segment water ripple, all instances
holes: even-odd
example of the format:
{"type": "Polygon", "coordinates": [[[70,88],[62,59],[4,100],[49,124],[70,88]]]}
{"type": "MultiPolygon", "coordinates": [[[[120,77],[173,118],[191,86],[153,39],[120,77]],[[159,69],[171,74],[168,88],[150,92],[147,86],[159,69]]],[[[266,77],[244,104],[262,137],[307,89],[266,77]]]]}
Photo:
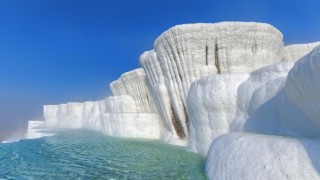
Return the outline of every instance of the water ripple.
{"type": "Polygon", "coordinates": [[[84,179],[181,179],[206,179],[203,168],[204,158],[199,155],[187,152],[183,148],[167,145],[157,141],[139,140],[123,139],[104,136],[98,133],[87,131],[74,131],[70,132],[61,132],[54,136],[31,140],[24,140],[18,143],[4,144],[0,144],[0,179],[75,179],[79,178],[84,179]]]}

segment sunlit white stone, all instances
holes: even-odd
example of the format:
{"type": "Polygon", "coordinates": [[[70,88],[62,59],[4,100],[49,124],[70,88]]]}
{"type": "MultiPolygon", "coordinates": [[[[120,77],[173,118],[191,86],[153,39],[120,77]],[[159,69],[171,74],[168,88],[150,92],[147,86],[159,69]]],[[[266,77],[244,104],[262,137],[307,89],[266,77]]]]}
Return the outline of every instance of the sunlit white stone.
{"type": "Polygon", "coordinates": [[[316,46],[320,45],[320,42],[313,42],[315,43],[300,44],[296,44],[285,46],[284,50],[284,54],[283,59],[285,61],[296,61],[303,57],[304,56],[312,51],[316,46]]]}

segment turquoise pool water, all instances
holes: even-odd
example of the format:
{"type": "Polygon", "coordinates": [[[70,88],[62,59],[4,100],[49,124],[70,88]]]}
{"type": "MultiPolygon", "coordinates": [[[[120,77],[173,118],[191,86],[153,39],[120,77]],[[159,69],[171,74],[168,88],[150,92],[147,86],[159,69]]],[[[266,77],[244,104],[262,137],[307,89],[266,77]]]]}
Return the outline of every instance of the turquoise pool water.
{"type": "Polygon", "coordinates": [[[23,140],[16,143],[4,144],[0,144],[0,179],[100,179],[197,179],[206,179],[204,172],[204,157],[186,151],[182,148],[165,144],[159,141],[139,140],[116,138],[105,136],[99,133],[88,131],[70,131],[68,132],[60,132],[53,136],[30,140],[23,140]]]}

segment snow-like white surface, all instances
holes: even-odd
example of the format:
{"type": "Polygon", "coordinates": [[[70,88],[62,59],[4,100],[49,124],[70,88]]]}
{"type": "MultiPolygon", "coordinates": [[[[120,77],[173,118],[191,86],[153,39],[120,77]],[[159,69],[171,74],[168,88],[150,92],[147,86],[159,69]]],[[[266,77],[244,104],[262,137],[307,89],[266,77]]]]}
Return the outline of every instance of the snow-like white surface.
{"type": "Polygon", "coordinates": [[[171,101],[173,111],[183,128],[185,136],[188,136],[188,127],[189,122],[186,110],[186,99],[191,85],[194,81],[206,76],[228,72],[250,72],[266,65],[276,63],[282,61],[283,49],[282,34],[277,29],[270,25],[262,23],[227,22],[222,23],[208,24],[196,24],[178,25],[168,30],[160,35],[155,42],[155,49],[160,66],[164,76],[166,86],[168,90],[171,101]]]}
{"type": "Polygon", "coordinates": [[[314,43],[300,44],[296,44],[285,46],[284,50],[284,54],[283,59],[285,61],[296,61],[303,57],[304,56],[312,51],[316,46],[320,45],[320,42],[312,42],[314,43]]]}
{"type": "Polygon", "coordinates": [[[210,145],[215,138],[230,131],[230,125],[235,117],[237,106],[237,94],[238,86],[249,77],[249,73],[234,73],[232,74],[221,74],[201,79],[192,84],[188,97],[188,114],[190,118],[190,133],[188,147],[191,151],[206,155],[210,145]]]}
{"type": "Polygon", "coordinates": [[[314,43],[283,46],[282,33],[269,24],[248,22],[222,22],[224,23],[206,24],[202,23],[175,26],[159,36],[155,42],[153,50],[143,53],[140,58],[141,68],[122,74],[119,79],[111,83],[110,87],[114,95],[103,100],[94,102],[72,103],[44,106],[44,122],[30,121],[27,135],[31,138],[43,136],[42,130],[47,128],[86,129],[99,131],[107,135],[122,137],[161,139],[169,144],[186,145],[191,150],[208,156],[206,162],[206,172],[210,179],[319,179],[320,167],[319,145],[320,131],[320,47],[315,48],[320,42],[314,43]]]}
{"type": "Polygon", "coordinates": [[[239,89],[237,93],[237,112],[236,117],[232,123],[231,127],[231,131],[240,131],[262,133],[278,133],[279,129],[281,125],[279,114],[280,107],[280,103],[282,98],[281,92],[284,86],[285,80],[287,75],[289,71],[292,67],[294,63],[290,61],[291,62],[284,62],[271,65],[267,66],[255,71],[250,74],[250,78],[240,85],[239,89]]]}
{"type": "Polygon", "coordinates": [[[49,129],[46,126],[46,122],[44,121],[28,121],[28,127],[26,135],[26,138],[29,139],[42,138],[40,137],[51,136],[55,134],[48,132],[49,129]]]}
{"type": "MultiPolygon", "coordinates": [[[[71,103],[56,105],[44,106],[44,115],[46,123],[46,127],[55,129],[59,128],[68,129],[85,129],[98,131],[108,135],[120,137],[143,138],[159,139],[162,128],[162,124],[160,116],[154,113],[137,113],[137,107],[133,98],[127,94],[122,96],[112,96],[102,101],[78,103],[71,103]]],[[[33,128],[28,128],[32,131],[33,131],[33,128]]]]}
{"type": "Polygon", "coordinates": [[[51,128],[70,128],[79,129],[83,127],[83,113],[82,115],[83,109],[83,103],[66,103],[68,104],[52,105],[45,105],[44,108],[44,117],[48,127],[51,128]]]}
{"type": "Polygon", "coordinates": [[[137,110],[137,112],[150,113],[156,112],[156,109],[154,103],[153,96],[152,96],[150,91],[147,86],[147,82],[146,75],[143,69],[139,68],[129,72],[127,72],[121,75],[121,77],[117,80],[112,82],[110,85],[113,95],[118,96],[124,95],[128,95],[132,97],[135,101],[137,110]]]}
{"type": "Polygon", "coordinates": [[[77,129],[81,129],[85,128],[86,129],[95,130],[99,129],[101,116],[100,112],[104,112],[105,106],[105,101],[100,101],[98,102],[73,103],[62,104],[58,105],[48,105],[44,106],[44,117],[48,128],[56,128],[77,129]]]}
{"type": "Polygon", "coordinates": [[[130,112],[137,112],[137,108],[134,100],[131,96],[127,95],[122,95],[124,96],[113,96],[106,98],[106,107],[105,112],[110,113],[130,112]]]}
{"type": "Polygon", "coordinates": [[[255,179],[264,180],[316,180],[320,179],[319,170],[320,172],[320,157],[318,152],[320,151],[320,139],[296,139],[277,136],[239,133],[231,133],[220,137],[214,141],[210,148],[206,161],[206,173],[210,179],[217,180],[257,180],[255,179]]]}
{"type": "Polygon", "coordinates": [[[320,135],[320,113],[319,109],[320,105],[320,46],[319,46],[306,56],[299,60],[291,70],[286,81],[285,89],[286,97],[283,107],[283,112],[282,114],[285,120],[285,124],[291,128],[296,132],[304,136],[319,137],[320,135]]]}
{"type": "Polygon", "coordinates": [[[165,134],[162,139],[166,142],[172,143],[172,139],[179,139],[179,136],[184,137],[185,136],[183,128],[173,109],[171,100],[170,99],[167,88],[165,84],[165,80],[155,51],[148,51],[143,53],[140,57],[140,63],[144,69],[147,75],[148,84],[155,101],[155,104],[161,117],[165,127],[163,131],[169,133],[162,133],[165,134]]]}
{"type": "Polygon", "coordinates": [[[102,127],[102,132],[107,135],[118,137],[142,138],[159,139],[162,126],[159,115],[150,113],[106,113],[105,116],[102,127]]]}
{"type": "Polygon", "coordinates": [[[164,142],[168,144],[180,146],[187,146],[188,142],[188,140],[186,139],[182,139],[178,137],[178,136],[174,134],[169,130],[166,128],[162,128],[160,136],[160,139],[164,142]]]}
{"type": "Polygon", "coordinates": [[[101,127],[101,122],[103,118],[103,114],[106,110],[106,100],[100,100],[102,101],[88,102],[83,103],[82,116],[82,118],[83,126],[80,128],[85,129],[99,131],[101,127]]]}
{"type": "Polygon", "coordinates": [[[221,136],[214,140],[207,155],[206,166],[206,172],[210,179],[296,179],[320,179],[319,173],[320,169],[320,156],[318,155],[320,138],[320,114],[318,109],[320,97],[319,93],[320,91],[320,47],[316,47],[313,51],[296,62],[293,67],[293,62],[275,64],[261,69],[252,73],[251,77],[240,86],[238,92],[238,107],[237,116],[230,130],[233,131],[254,132],[258,134],[237,134],[231,133],[221,136]],[[263,135],[261,134],[277,134],[282,136],[277,136],[263,135]],[[288,75],[287,72],[292,67],[288,75]]]}
{"type": "Polygon", "coordinates": [[[236,73],[215,75],[200,79],[193,84],[190,90],[188,98],[188,114],[190,118],[190,129],[189,146],[190,150],[206,155],[210,145],[214,139],[224,134],[234,131],[246,132],[267,133],[277,134],[283,128],[281,118],[279,115],[281,101],[283,97],[283,89],[287,74],[292,67],[294,62],[289,61],[266,66],[251,73],[236,73]]]}

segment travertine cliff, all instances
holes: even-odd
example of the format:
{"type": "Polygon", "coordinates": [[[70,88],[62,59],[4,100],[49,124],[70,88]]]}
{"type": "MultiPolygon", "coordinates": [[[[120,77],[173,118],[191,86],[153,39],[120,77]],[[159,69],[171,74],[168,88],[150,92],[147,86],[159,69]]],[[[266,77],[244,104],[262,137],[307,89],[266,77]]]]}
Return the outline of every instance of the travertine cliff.
{"type": "Polygon", "coordinates": [[[320,42],[283,46],[282,33],[271,25],[263,23],[245,22],[223,22],[214,24],[208,23],[178,25],[164,32],[156,39],[153,50],[144,52],[140,57],[141,68],[122,74],[120,78],[109,85],[114,96],[95,102],[72,103],[44,106],[44,122],[30,121],[28,134],[30,138],[42,136],[39,129],[58,128],[95,130],[111,136],[161,139],[167,143],[187,145],[189,150],[206,155],[206,173],[210,179],[320,179],[317,171],[320,167],[317,162],[320,156],[315,153],[320,149],[316,138],[320,138],[320,95],[320,64],[320,42]]]}
{"type": "Polygon", "coordinates": [[[285,61],[296,61],[303,57],[304,56],[312,51],[315,47],[320,45],[320,42],[313,42],[315,43],[300,44],[296,44],[285,46],[284,50],[284,54],[283,59],[285,61]]]}
{"type": "Polygon", "coordinates": [[[147,82],[146,75],[143,69],[141,68],[122,74],[120,78],[110,84],[110,88],[114,96],[128,95],[132,97],[135,101],[137,109],[137,112],[155,112],[156,110],[154,106],[153,96],[151,94],[147,86],[147,82]]]}
{"type": "Polygon", "coordinates": [[[178,25],[168,30],[158,37],[155,43],[155,49],[157,56],[165,81],[171,101],[172,110],[175,115],[177,120],[182,125],[183,133],[179,133],[180,137],[188,136],[189,118],[186,109],[186,99],[191,85],[194,81],[206,76],[216,74],[236,72],[250,72],[266,65],[276,63],[282,61],[283,51],[282,33],[272,26],[267,24],[261,23],[227,22],[213,24],[196,24],[178,25]]]}

